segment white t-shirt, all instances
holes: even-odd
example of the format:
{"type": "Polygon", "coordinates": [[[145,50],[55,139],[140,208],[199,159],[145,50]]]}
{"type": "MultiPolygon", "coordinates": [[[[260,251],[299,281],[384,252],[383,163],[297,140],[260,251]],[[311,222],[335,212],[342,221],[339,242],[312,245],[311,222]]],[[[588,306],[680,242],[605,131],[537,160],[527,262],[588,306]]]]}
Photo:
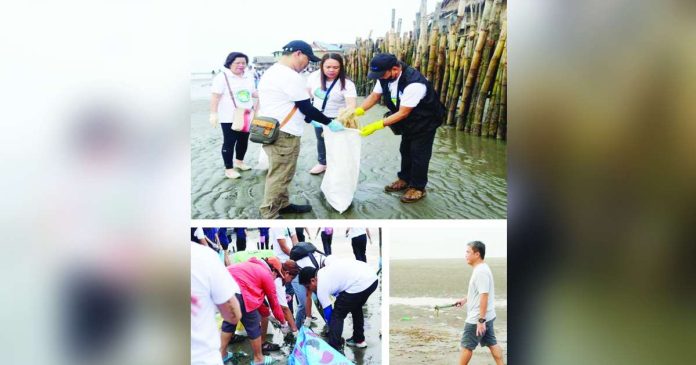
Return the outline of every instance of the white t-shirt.
{"type": "Polygon", "coordinates": [[[288,247],[292,248],[292,242],[289,235],[287,227],[278,228],[272,227],[269,230],[269,241],[271,245],[272,243],[274,253],[281,263],[285,262],[290,258],[287,254],[283,252],[277,239],[285,239],[285,243],[288,247]]]}
{"type": "MultiPolygon", "coordinates": [[[[339,113],[339,109],[347,107],[346,98],[350,97],[357,98],[357,93],[355,85],[352,81],[345,79],[345,89],[341,91],[341,82],[339,78],[329,94],[329,97],[323,114],[332,119],[337,117],[339,113]]],[[[317,70],[308,77],[307,86],[311,91],[313,99],[313,104],[317,109],[321,110],[326,94],[333,81],[326,81],[325,88],[327,90],[322,90],[321,85],[321,75],[320,70],[317,70]]]]}
{"type": "MultiPolygon", "coordinates": [[[[305,267],[315,267],[310,257],[308,256],[301,259],[296,262],[297,266],[301,269],[305,267]]],[[[321,266],[324,259],[324,256],[314,251],[313,255],[319,265],[320,266],[321,266]]]]}
{"type": "Polygon", "coordinates": [[[351,239],[359,236],[364,235],[367,233],[366,228],[349,228],[348,237],[351,239]]]}
{"type": "MultiPolygon", "coordinates": [[[[258,115],[261,116],[274,118],[281,123],[290,112],[295,104],[293,102],[310,99],[304,78],[298,73],[289,67],[278,62],[266,70],[260,81],[258,86],[259,100],[259,110],[258,115]]],[[[305,126],[304,115],[298,109],[281,131],[297,136],[302,136],[305,126]]]]}
{"type": "MultiPolygon", "coordinates": [[[[413,83],[406,86],[403,91],[399,96],[400,100],[400,106],[413,107],[417,106],[420,101],[426,96],[427,89],[425,84],[417,83],[413,83]]],[[[403,71],[395,81],[388,83],[388,86],[392,101],[396,106],[397,100],[398,83],[403,73],[403,71]]],[[[383,94],[383,91],[379,80],[375,85],[373,92],[383,94]]]]}
{"type": "Polygon", "coordinates": [[[234,94],[235,100],[238,107],[249,109],[253,108],[253,102],[252,95],[256,90],[254,78],[250,72],[245,72],[241,77],[233,74],[229,69],[224,69],[222,73],[217,74],[212,81],[211,92],[217,94],[222,94],[218,106],[219,123],[232,123],[235,107],[230,96],[229,90],[226,83],[225,76],[226,74],[230,88],[234,94]]]}
{"type": "Polygon", "coordinates": [[[192,241],[191,245],[191,364],[210,365],[223,365],[219,349],[220,345],[220,337],[215,316],[217,310],[216,305],[227,302],[231,297],[241,292],[237,284],[213,251],[192,241]]]}
{"type": "Polygon", "coordinates": [[[198,226],[194,232],[194,236],[198,239],[203,239],[205,238],[205,234],[204,233],[203,228],[199,227],[198,226]]]}
{"type": "Polygon", "coordinates": [[[281,278],[276,278],[274,281],[275,286],[277,295],[278,302],[281,307],[288,307],[288,302],[286,296],[286,290],[281,278]]]}
{"type": "Polygon", "coordinates": [[[496,317],[494,302],[494,298],[495,294],[493,276],[489,266],[485,263],[481,263],[474,268],[469,283],[467,298],[467,316],[466,323],[474,324],[478,323],[478,319],[480,314],[480,300],[481,294],[487,293],[489,294],[486,314],[486,321],[490,321],[496,317]]]}
{"type": "Polygon", "coordinates": [[[330,261],[330,264],[321,269],[317,273],[317,297],[324,309],[331,304],[330,296],[338,297],[341,292],[345,292],[353,294],[363,291],[372,285],[377,279],[376,274],[370,266],[364,262],[352,259],[343,259],[335,258],[330,261]]]}

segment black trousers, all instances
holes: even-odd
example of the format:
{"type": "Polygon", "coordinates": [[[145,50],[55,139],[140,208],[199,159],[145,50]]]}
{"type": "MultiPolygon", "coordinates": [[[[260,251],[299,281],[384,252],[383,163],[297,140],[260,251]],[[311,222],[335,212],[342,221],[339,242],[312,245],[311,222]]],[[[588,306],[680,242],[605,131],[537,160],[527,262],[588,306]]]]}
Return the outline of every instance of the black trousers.
{"type": "Polygon", "coordinates": [[[236,244],[237,251],[244,251],[246,248],[246,237],[237,237],[236,244]]]}
{"type": "Polygon", "coordinates": [[[243,160],[248,147],[249,133],[247,132],[239,132],[231,129],[232,123],[222,123],[220,124],[223,134],[223,145],[221,151],[226,170],[233,168],[234,153],[236,156],[236,160],[243,160]]]}
{"type": "Polygon", "coordinates": [[[326,256],[331,255],[332,234],[328,236],[325,232],[321,232],[321,237],[325,254],[326,256]]]}
{"type": "Polygon", "coordinates": [[[366,234],[365,234],[352,238],[351,242],[352,242],[353,253],[354,253],[356,260],[367,262],[366,257],[366,252],[367,238],[366,234]]]}
{"type": "Polygon", "coordinates": [[[353,324],[353,340],[356,342],[361,342],[365,340],[364,331],[364,316],[362,307],[367,301],[369,297],[376,289],[378,284],[378,279],[373,284],[362,292],[350,294],[352,293],[341,292],[334,303],[333,313],[329,325],[329,344],[336,349],[340,350],[342,346],[342,336],[344,321],[349,312],[352,316],[353,324]]]}
{"type": "Polygon", "coordinates": [[[425,188],[428,181],[427,177],[430,159],[431,159],[433,146],[436,130],[422,133],[414,135],[402,135],[402,140],[400,145],[401,163],[401,170],[397,176],[408,183],[410,187],[421,189],[425,188]]]}

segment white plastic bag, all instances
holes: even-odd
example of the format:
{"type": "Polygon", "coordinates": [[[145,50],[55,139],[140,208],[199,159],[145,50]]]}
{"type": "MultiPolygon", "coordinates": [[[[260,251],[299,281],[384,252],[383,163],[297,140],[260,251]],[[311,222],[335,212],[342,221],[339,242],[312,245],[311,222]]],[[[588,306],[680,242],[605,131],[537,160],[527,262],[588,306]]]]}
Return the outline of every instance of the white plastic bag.
{"type": "Polygon", "coordinates": [[[323,127],[326,150],[327,169],[324,174],[321,189],[330,205],[340,213],[342,213],[350,206],[357,187],[360,169],[361,143],[361,138],[357,129],[348,129],[338,132],[333,132],[327,127],[323,127]]]}
{"type": "Polygon", "coordinates": [[[258,161],[254,169],[263,170],[268,170],[269,166],[269,161],[268,157],[263,148],[262,146],[259,150],[260,150],[258,157],[258,161]]]}

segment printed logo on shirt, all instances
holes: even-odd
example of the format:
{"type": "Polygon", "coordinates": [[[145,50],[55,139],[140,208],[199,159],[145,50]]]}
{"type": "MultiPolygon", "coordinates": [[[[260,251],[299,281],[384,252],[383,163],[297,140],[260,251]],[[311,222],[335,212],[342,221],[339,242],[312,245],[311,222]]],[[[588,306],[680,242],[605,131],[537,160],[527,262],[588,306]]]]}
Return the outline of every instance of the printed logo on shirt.
{"type": "Polygon", "coordinates": [[[314,92],[315,97],[316,97],[321,100],[323,100],[326,96],[326,91],[325,91],[320,88],[316,88],[314,92]]]}
{"type": "Polygon", "coordinates": [[[247,90],[241,90],[236,93],[238,101],[244,103],[251,101],[251,93],[247,90]]]}

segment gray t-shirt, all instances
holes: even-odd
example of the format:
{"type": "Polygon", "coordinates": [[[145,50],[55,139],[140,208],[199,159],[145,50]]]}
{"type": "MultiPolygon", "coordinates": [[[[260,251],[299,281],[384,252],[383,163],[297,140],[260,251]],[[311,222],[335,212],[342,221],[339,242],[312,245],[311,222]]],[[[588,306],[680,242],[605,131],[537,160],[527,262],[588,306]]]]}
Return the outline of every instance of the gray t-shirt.
{"type": "Polygon", "coordinates": [[[477,324],[480,312],[480,300],[481,294],[489,293],[486,317],[486,321],[490,321],[496,317],[494,305],[494,298],[495,294],[493,276],[489,266],[485,263],[481,263],[474,268],[469,283],[467,298],[467,316],[466,323],[477,324]]]}

